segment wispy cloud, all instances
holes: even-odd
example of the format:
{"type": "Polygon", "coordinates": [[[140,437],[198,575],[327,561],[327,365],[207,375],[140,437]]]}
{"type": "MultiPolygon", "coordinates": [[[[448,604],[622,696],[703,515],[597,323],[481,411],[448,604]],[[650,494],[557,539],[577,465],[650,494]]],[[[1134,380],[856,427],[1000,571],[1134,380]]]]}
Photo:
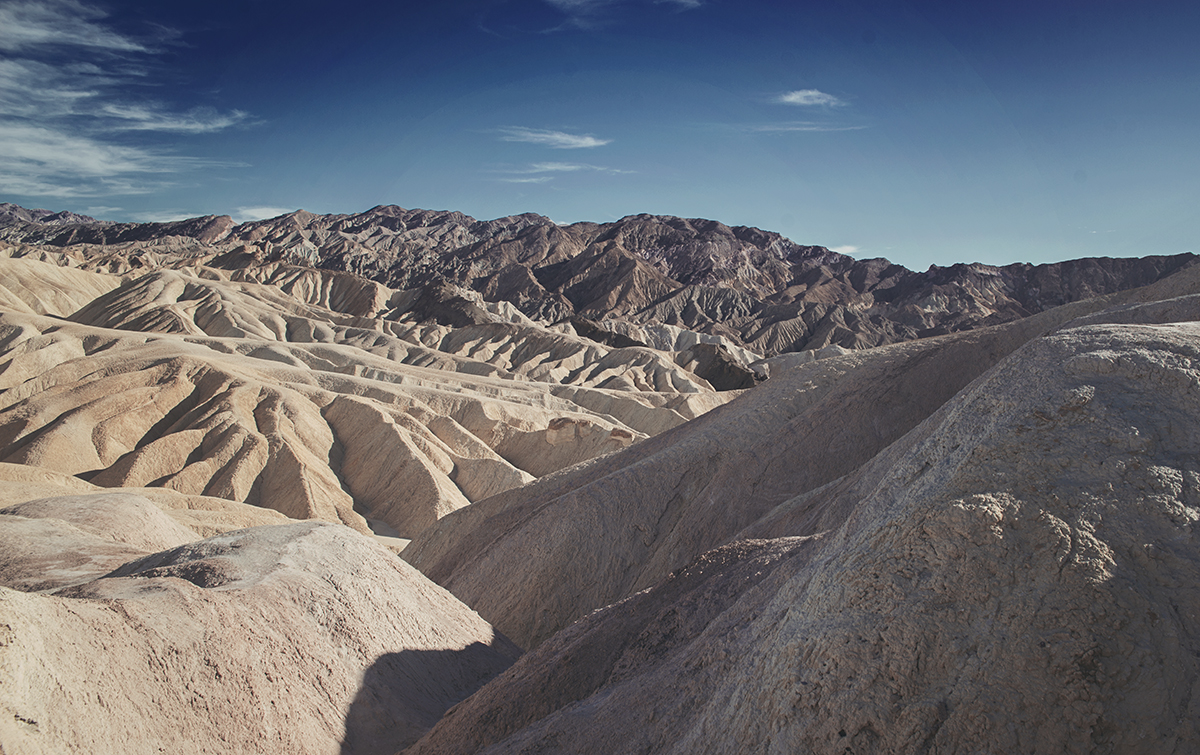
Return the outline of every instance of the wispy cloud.
{"type": "Polygon", "coordinates": [[[233,167],[228,163],[171,154],[146,148],[118,145],[81,134],[72,134],[60,128],[37,126],[25,123],[0,120],[0,191],[11,194],[33,196],[74,197],[151,193],[173,185],[171,181],[146,178],[152,174],[172,174],[204,167],[233,167]]]}
{"type": "Polygon", "coordinates": [[[566,28],[589,29],[604,26],[611,22],[613,14],[619,7],[637,5],[671,6],[680,11],[692,10],[704,6],[705,0],[543,0],[549,5],[563,13],[566,18],[564,24],[548,31],[559,31],[566,28]]]}
{"type": "Polygon", "coordinates": [[[832,107],[843,106],[845,102],[834,96],[815,89],[803,89],[784,93],[775,97],[773,101],[778,104],[784,104],[798,106],[819,106],[832,107]]]}
{"type": "Polygon", "coordinates": [[[20,0],[0,5],[0,50],[7,52],[24,52],[52,45],[74,48],[89,48],[114,52],[150,52],[148,48],[141,42],[107,28],[101,23],[106,14],[102,11],[73,0],[20,0]]]}
{"type": "Polygon", "coordinates": [[[174,113],[166,111],[161,105],[144,103],[131,105],[127,104],[110,103],[102,106],[100,112],[117,120],[112,124],[113,128],[120,130],[130,130],[172,132],[197,134],[218,131],[246,122],[249,116],[245,111],[235,110],[222,114],[211,108],[195,108],[183,113],[174,113]]]}
{"type": "Polygon", "coordinates": [[[613,174],[624,174],[633,173],[634,171],[613,168],[584,163],[548,162],[531,163],[525,167],[509,169],[505,172],[520,173],[556,173],[586,171],[590,171],[613,174]]]}
{"type": "Polygon", "coordinates": [[[518,127],[508,127],[499,129],[502,141],[523,142],[542,145],[557,149],[569,149],[592,148],[603,146],[611,143],[612,139],[601,139],[591,135],[578,135],[559,131],[518,127]]]}
{"type": "Polygon", "coordinates": [[[855,255],[859,250],[859,246],[849,245],[843,245],[841,246],[829,247],[830,250],[844,255],[855,255]]]}
{"type": "Polygon", "coordinates": [[[269,207],[239,207],[233,214],[233,218],[239,222],[248,222],[273,218],[293,212],[295,208],[269,207]]]}
{"type": "Polygon", "coordinates": [[[583,163],[551,162],[541,162],[520,166],[502,167],[489,171],[496,174],[502,174],[493,180],[509,183],[525,183],[530,184],[551,182],[557,174],[587,172],[617,175],[634,173],[634,171],[613,168],[583,163]]]}
{"type": "Polygon", "coordinates": [[[220,112],[211,108],[174,109],[166,102],[130,94],[148,82],[147,67],[170,32],[159,30],[157,39],[140,38],[112,29],[104,11],[76,0],[17,0],[0,2],[0,122],[0,190],[15,195],[77,197],[151,193],[173,184],[162,175],[233,164],[179,155],[173,146],[154,147],[123,142],[118,134],[131,131],[181,135],[209,133],[252,122],[244,111],[220,112]]]}
{"type": "Polygon", "coordinates": [[[808,121],[793,121],[777,123],[754,125],[744,127],[749,131],[765,133],[810,132],[834,132],[860,130],[868,127],[861,125],[833,124],[808,121]]]}
{"type": "Polygon", "coordinates": [[[156,223],[167,223],[190,219],[201,216],[203,213],[198,213],[182,211],[161,211],[136,214],[133,218],[139,222],[156,223]]]}

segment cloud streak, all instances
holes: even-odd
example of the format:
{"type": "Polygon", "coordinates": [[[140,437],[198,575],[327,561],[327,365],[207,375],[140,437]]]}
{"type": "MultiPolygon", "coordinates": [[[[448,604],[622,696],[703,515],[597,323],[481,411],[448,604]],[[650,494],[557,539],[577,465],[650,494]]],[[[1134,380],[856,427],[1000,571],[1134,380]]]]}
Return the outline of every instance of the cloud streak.
{"type": "Polygon", "coordinates": [[[509,183],[530,184],[547,183],[555,179],[556,175],[586,172],[615,175],[635,173],[632,171],[582,163],[554,162],[540,162],[518,167],[511,167],[496,169],[491,172],[503,175],[493,180],[509,183]]]}
{"type": "Polygon", "coordinates": [[[112,103],[101,106],[100,113],[117,120],[110,126],[117,130],[154,131],[195,134],[219,131],[247,122],[249,115],[245,111],[235,110],[226,113],[220,113],[210,108],[195,108],[184,113],[173,113],[166,111],[160,106],[149,104],[127,104],[112,103]]]}
{"type": "Polygon", "coordinates": [[[233,214],[233,218],[239,222],[247,222],[268,219],[278,217],[293,212],[295,208],[269,207],[239,207],[233,214]]]}
{"type": "Polygon", "coordinates": [[[815,132],[838,132],[860,130],[867,128],[866,126],[823,123],[810,121],[794,121],[778,123],[756,125],[745,127],[749,131],[761,133],[815,132]]]}
{"type": "Polygon", "coordinates": [[[221,112],[207,107],[179,112],[163,101],[132,96],[135,86],[148,84],[147,65],[158,50],[154,43],[111,29],[102,10],[75,0],[18,0],[0,2],[0,135],[0,191],[25,196],[76,197],[150,193],[174,184],[161,176],[212,167],[232,167],[232,163],[188,157],[166,147],[133,146],[119,139],[122,132],[139,132],[178,136],[211,133],[253,122],[249,114],[239,110],[221,112]]]}
{"type": "Polygon", "coordinates": [[[659,6],[672,6],[679,11],[694,10],[704,5],[704,0],[543,0],[547,4],[561,12],[567,17],[564,24],[548,31],[559,31],[565,28],[592,29],[606,25],[617,8],[621,6],[649,4],[659,6]]]}
{"type": "Polygon", "coordinates": [[[205,167],[234,167],[238,164],[177,155],[145,148],[118,145],[84,135],[67,133],[62,130],[23,123],[0,120],[0,191],[16,195],[61,197],[87,197],[117,194],[146,194],[168,187],[175,182],[146,178],[151,175],[175,174],[205,167]]]}
{"type": "Polygon", "coordinates": [[[809,107],[817,106],[834,107],[845,106],[845,102],[834,96],[815,89],[803,89],[784,93],[777,96],[773,101],[778,104],[809,107]]]}
{"type": "Polygon", "coordinates": [[[73,0],[26,0],[15,2],[7,2],[0,7],[0,50],[11,53],[28,51],[53,45],[74,48],[85,48],[123,53],[151,51],[143,43],[105,27],[101,22],[105,16],[104,12],[73,0]]]}
{"type": "Polygon", "coordinates": [[[591,135],[580,135],[551,130],[520,127],[508,127],[499,129],[502,141],[531,143],[549,147],[555,149],[578,149],[599,147],[611,143],[612,139],[601,139],[591,135]]]}

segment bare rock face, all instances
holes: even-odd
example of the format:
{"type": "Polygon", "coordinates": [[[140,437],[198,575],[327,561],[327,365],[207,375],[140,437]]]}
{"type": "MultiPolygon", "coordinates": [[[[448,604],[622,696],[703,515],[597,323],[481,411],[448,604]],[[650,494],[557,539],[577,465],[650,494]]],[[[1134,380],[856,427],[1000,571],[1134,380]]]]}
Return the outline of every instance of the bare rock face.
{"type": "Polygon", "coordinates": [[[1194,529],[1200,519],[1199,404],[1193,389],[1200,377],[1200,328],[1191,322],[1165,325],[1089,325],[1030,341],[872,461],[839,480],[786,502],[771,527],[774,540],[743,539],[711,552],[655,587],[590,615],[554,637],[450,714],[409,752],[601,752],[728,753],[755,751],[832,753],[855,752],[1193,752],[1200,746],[1196,690],[1200,680],[1194,617],[1200,609],[1200,547],[1194,529]]]}
{"type": "Polygon", "coordinates": [[[561,227],[533,214],[480,222],[460,214],[381,207],[350,216],[296,213],[243,225],[215,216],[168,224],[121,224],[0,204],[0,752],[608,752],[1198,752],[1200,553],[1192,530],[1199,519],[1200,268],[1186,256],[999,268],[965,264],[916,274],[882,260],[856,261],[759,230],[652,215],[561,227]]]}
{"type": "MultiPolygon", "coordinates": [[[[622,452],[562,472],[455,512],[417,536],[402,556],[474,608],[518,644],[530,649],[594,610],[647,589],[710,549],[725,544],[798,493],[816,490],[859,468],[922,422],[954,395],[1027,341],[1108,306],[1166,298],[1198,287],[1196,272],[1184,272],[1151,287],[1069,305],[1006,325],[815,360],[780,370],[766,383],[696,420],[622,452]]],[[[1175,314],[1200,316],[1193,299],[1176,301],[1175,314]]],[[[771,538],[785,533],[764,529],[771,538]]],[[[1157,312],[1161,303],[1141,311],[1157,312]]]]}
{"type": "Polygon", "coordinates": [[[0,739],[7,753],[146,753],[167,751],[207,753],[387,753],[416,739],[450,707],[511,663],[519,651],[463,605],[382,548],[340,525],[301,523],[236,531],[152,554],[42,515],[87,509],[140,518],[138,504],[103,495],[62,503],[27,504],[20,514],[0,514],[0,537],[13,536],[25,542],[71,544],[60,560],[75,555],[74,574],[59,569],[60,582],[36,592],[10,568],[0,572],[8,586],[0,587],[0,682],[0,739]],[[92,566],[123,562],[85,579],[83,558],[92,566]]]}
{"type": "Polygon", "coordinates": [[[639,214],[608,224],[579,223],[563,227],[533,213],[482,222],[457,213],[383,206],[352,215],[317,215],[303,211],[235,226],[227,216],[212,216],[165,224],[114,224],[11,207],[0,214],[0,240],[19,245],[9,253],[119,272],[150,268],[204,265],[235,271],[282,263],[349,272],[393,288],[422,291],[419,309],[455,327],[487,320],[481,308],[454,295],[453,287],[472,289],[490,302],[511,304],[530,317],[557,323],[578,316],[593,319],[615,318],[631,326],[672,326],[720,338],[762,356],[834,346],[860,349],[1011,321],[1066,303],[1149,284],[1193,261],[1193,254],[1135,259],[1086,259],[1048,265],[1018,264],[1000,267],[968,263],[916,273],[882,259],[855,260],[822,247],[799,245],[773,232],[703,220],[639,214]]]}
{"type": "MultiPolygon", "coordinates": [[[[274,510],[215,497],[185,494],[166,488],[102,488],[75,477],[40,467],[0,462],[0,497],[10,509],[32,502],[41,507],[47,499],[60,502],[73,500],[82,496],[94,501],[104,501],[104,496],[94,495],[108,491],[152,503],[182,527],[183,536],[189,540],[249,527],[288,523],[291,519],[274,510]]],[[[105,526],[106,534],[120,542],[127,542],[139,532],[167,531],[158,514],[144,512],[135,517],[122,514],[123,527],[105,526]],[[150,516],[151,522],[143,521],[150,516]]],[[[154,549],[171,545],[171,541],[135,539],[132,544],[138,547],[154,549]]],[[[88,505],[88,509],[99,521],[106,522],[111,514],[98,507],[88,505]]],[[[78,517],[66,516],[66,511],[52,516],[88,527],[87,521],[77,521],[78,517]]]]}
{"type": "MultiPolygon", "coordinates": [[[[457,508],[668,429],[729,400],[667,353],[647,348],[613,350],[573,334],[536,325],[515,311],[463,293],[487,322],[459,327],[409,317],[417,299],[360,279],[289,268],[257,271],[264,282],[226,279],[215,269],[157,270],[123,279],[24,259],[0,259],[13,305],[0,322],[0,461],[74,476],[106,488],[162,488],[183,496],[269,507],[291,518],[332,521],[392,538],[392,548],[457,508]]],[[[205,535],[223,530],[202,524],[205,535]]]]}

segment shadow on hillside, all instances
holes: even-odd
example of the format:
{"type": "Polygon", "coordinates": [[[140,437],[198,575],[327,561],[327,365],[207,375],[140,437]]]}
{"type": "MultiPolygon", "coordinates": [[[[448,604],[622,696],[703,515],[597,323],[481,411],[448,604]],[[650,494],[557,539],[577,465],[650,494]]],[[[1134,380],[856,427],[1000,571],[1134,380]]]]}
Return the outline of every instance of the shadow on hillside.
{"type": "Polygon", "coordinates": [[[461,650],[404,650],[379,656],[366,670],[359,690],[347,713],[341,755],[392,755],[416,741],[439,720],[446,710],[467,697],[514,662],[483,642],[475,642],[461,650]]]}

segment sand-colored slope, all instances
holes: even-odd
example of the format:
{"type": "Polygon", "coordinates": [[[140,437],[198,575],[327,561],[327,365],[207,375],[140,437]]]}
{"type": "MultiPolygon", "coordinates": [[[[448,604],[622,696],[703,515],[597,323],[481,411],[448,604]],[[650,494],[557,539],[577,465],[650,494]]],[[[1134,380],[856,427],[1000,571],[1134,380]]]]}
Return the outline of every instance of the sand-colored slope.
{"type": "Polygon", "coordinates": [[[76,477],[40,467],[0,462],[0,498],[6,506],[14,506],[41,499],[109,492],[132,494],[151,502],[192,533],[196,539],[248,527],[288,523],[291,519],[274,510],[209,496],[184,494],[168,488],[102,488],[76,477]]]}
{"type": "Polygon", "coordinates": [[[1200,326],[1190,322],[1168,325],[1089,325],[1034,340],[969,387],[892,447],[845,478],[792,501],[772,524],[776,540],[743,539],[716,550],[647,591],[590,615],[548,641],[448,716],[409,753],[487,752],[702,753],[775,752],[1069,752],[1188,753],[1200,748],[1200,643],[1194,618],[1200,614],[1200,465],[1200,398],[1200,326]]]}
{"type": "Polygon", "coordinates": [[[43,467],[109,487],[164,487],[189,495],[213,496],[273,508],[291,517],[340,521],[367,533],[369,516],[408,538],[446,512],[594,456],[618,450],[726,400],[716,393],[636,393],[489,377],[408,365],[350,344],[298,343],[164,333],[138,334],[74,324],[34,315],[0,314],[0,457],[0,461],[43,467]]]}
{"type": "Polygon", "coordinates": [[[28,259],[0,259],[0,311],[67,316],[120,285],[121,280],[117,277],[66,267],[61,267],[28,259]]]}
{"type": "Polygon", "coordinates": [[[649,587],[706,551],[728,541],[784,501],[850,473],[914,427],[983,372],[1031,338],[1047,333],[1076,317],[1122,303],[1163,299],[1198,289],[1197,272],[1187,272],[1148,288],[1069,305],[1007,325],[819,360],[782,373],[734,401],[674,431],[659,435],[625,452],[577,467],[454,513],[420,535],[403,553],[406,559],[453,592],[523,647],[531,648],[589,612],[649,587]]]}
{"type": "MultiPolygon", "coordinates": [[[[464,372],[594,387],[696,393],[712,389],[703,379],[676,364],[667,353],[643,348],[635,354],[613,350],[577,336],[539,326],[513,310],[513,322],[479,308],[481,322],[453,326],[422,320],[427,313],[408,309],[419,301],[403,292],[391,292],[389,304],[404,305],[382,313],[376,305],[387,289],[371,290],[364,281],[361,294],[374,293],[368,306],[347,292],[339,297],[334,286],[345,274],[316,290],[319,280],[299,288],[300,276],[283,277],[284,289],[275,285],[219,279],[220,272],[205,268],[197,270],[159,270],[126,281],[71,314],[71,320],[89,325],[125,330],[306,343],[362,344],[366,338],[375,354],[384,349],[391,360],[464,372]],[[364,317],[307,303],[308,299],[370,314],[364,317]]],[[[0,270],[22,260],[0,260],[0,270]]]]}
{"type": "Polygon", "coordinates": [[[59,547],[54,553],[26,553],[0,570],[0,748],[12,753],[382,753],[415,740],[451,706],[511,663],[519,652],[474,613],[383,548],[344,527],[315,522],[251,528],[153,553],[114,539],[126,532],[119,519],[150,522],[153,506],[115,493],[46,501],[0,516],[0,540],[59,547]]]}
{"type": "Polygon", "coordinates": [[[645,349],[612,349],[570,333],[537,326],[508,305],[486,304],[483,324],[455,327],[418,319],[413,292],[398,292],[347,274],[283,266],[246,269],[237,281],[226,271],[194,267],[117,277],[26,259],[0,259],[9,311],[0,316],[0,462],[30,465],[82,478],[105,487],[153,487],[272,508],[292,517],[342,522],[359,530],[409,538],[447,512],[682,423],[729,399],[674,363],[672,354],[645,349]]]}

